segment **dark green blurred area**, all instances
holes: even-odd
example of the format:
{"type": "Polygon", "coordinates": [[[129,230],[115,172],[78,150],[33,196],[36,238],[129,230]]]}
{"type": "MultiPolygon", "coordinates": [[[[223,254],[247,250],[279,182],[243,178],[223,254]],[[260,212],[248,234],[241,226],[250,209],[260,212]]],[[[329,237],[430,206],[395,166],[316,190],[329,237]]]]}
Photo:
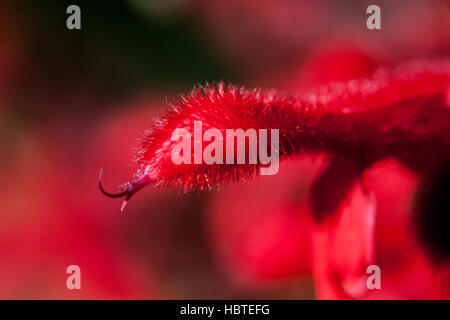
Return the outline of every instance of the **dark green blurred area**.
{"type": "Polygon", "coordinates": [[[28,50],[32,60],[33,74],[37,75],[51,87],[75,88],[82,87],[96,88],[97,94],[109,94],[111,98],[134,93],[147,87],[160,88],[191,88],[194,84],[217,80],[226,76],[212,57],[207,42],[195,28],[195,24],[186,12],[176,12],[162,16],[148,10],[144,12],[130,1],[113,0],[109,1],[55,1],[23,1],[20,5],[27,18],[28,50]],[[81,7],[82,30],[67,30],[66,25],[66,8],[73,3],[81,7]]]}

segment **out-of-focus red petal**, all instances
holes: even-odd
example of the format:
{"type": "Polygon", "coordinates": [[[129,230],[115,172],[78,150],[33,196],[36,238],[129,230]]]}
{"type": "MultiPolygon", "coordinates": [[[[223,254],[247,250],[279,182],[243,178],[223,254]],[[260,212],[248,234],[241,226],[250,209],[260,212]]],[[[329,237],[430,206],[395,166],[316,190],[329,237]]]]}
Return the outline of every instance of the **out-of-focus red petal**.
{"type": "MultiPolygon", "coordinates": [[[[419,241],[411,223],[413,200],[418,181],[415,175],[390,158],[376,163],[365,171],[363,177],[364,185],[375,194],[377,211],[376,236],[376,255],[373,264],[379,265],[381,272],[381,290],[367,290],[356,298],[365,299],[440,299],[448,297],[448,261],[439,266],[433,265],[429,255],[419,241]]],[[[333,277],[331,270],[336,270],[341,264],[330,258],[343,254],[341,249],[330,244],[331,234],[323,232],[319,236],[315,234],[313,252],[314,258],[313,265],[319,297],[324,298],[350,298],[348,287],[342,278],[333,277]],[[336,249],[336,254],[330,252],[336,249]]],[[[351,262],[350,256],[343,262],[351,262]]],[[[370,275],[364,275],[365,280],[370,275]]],[[[333,228],[340,228],[337,224],[333,228]]]]}
{"type": "MultiPolygon", "coordinates": [[[[374,197],[367,192],[360,183],[356,182],[342,202],[335,214],[328,216],[321,224],[316,224],[312,236],[313,248],[312,252],[313,270],[315,275],[316,287],[318,297],[323,299],[356,298],[361,297],[366,290],[366,270],[369,265],[373,264],[375,245],[374,239],[376,206],[374,197]]],[[[323,199],[326,201],[326,194],[323,199]]]]}
{"type": "Polygon", "coordinates": [[[438,299],[443,299],[450,300],[450,261],[448,261],[439,267],[436,275],[434,280],[435,284],[435,298],[438,299]]]}
{"type": "Polygon", "coordinates": [[[371,74],[376,68],[380,66],[380,62],[372,56],[365,50],[356,45],[342,43],[329,45],[328,41],[326,44],[317,46],[305,63],[296,74],[288,87],[294,89],[308,89],[327,84],[334,81],[345,81],[371,74]]]}
{"type": "Polygon", "coordinates": [[[375,164],[364,173],[364,185],[375,193],[377,201],[376,254],[376,263],[381,269],[381,290],[370,290],[364,298],[369,299],[429,299],[437,296],[433,289],[439,281],[434,277],[438,272],[424,247],[420,244],[412,221],[415,196],[419,181],[416,175],[392,159],[386,159],[375,164]]]}

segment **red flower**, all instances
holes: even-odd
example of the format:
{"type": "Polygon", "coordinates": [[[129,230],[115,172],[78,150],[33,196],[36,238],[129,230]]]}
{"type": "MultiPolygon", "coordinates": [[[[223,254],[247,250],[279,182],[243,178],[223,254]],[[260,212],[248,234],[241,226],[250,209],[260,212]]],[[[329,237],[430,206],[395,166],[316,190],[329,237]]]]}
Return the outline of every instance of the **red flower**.
{"type": "MultiPolygon", "coordinates": [[[[377,220],[364,225],[360,216],[365,216],[365,210],[360,210],[350,204],[363,200],[357,192],[349,193],[340,210],[317,226],[313,236],[313,245],[312,249],[314,277],[319,298],[326,299],[346,299],[350,298],[381,299],[414,299],[449,298],[449,282],[445,280],[450,271],[447,258],[445,263],[434,263],[430,256],[430,247],[425,247],[411,222],[411,210],[415,203],[413,196],[421,180],[410,171],[405,169],[397,162],[388,159],[377,163],[366,170],[361,180],[364,186],[371,191],[371,199],[375,198],[377,220]],[[366,283],[368,276],[366,269],[371,263],[381,267],[381,290],[367,290],[366,283]],[[363,233],[359,230],[352,229],[352,225],[367,230],[363,233]],[[348,240],[356,239],[360,245],[352,245],[348,240]],[[350,263],[352,257],[359,257],[355,263],[350,263]],[[341,222],[352,221],[351,226],[341,222]],[[370,251],[367,250],[365,244],[370,244],[370,251]],[[360,247],[359,254],[355,254],[355,250],[360,247]]],[[[428,212],[431,216],[436,212],[428,212]]]]}
{"type": "MultiPolygon", "coordinates": [[[[120,196],[130,196],[149,183],[156,186],[177,188],[185,191],[211,189],[228,183],[249,179],[258,173],[260,164],[230,165],[207,164],[189,165],[185,164],[177,165],[171,161],[171,152],[176,143],[169,138],[176,128],[186,128],[192,133],[194,121],[203,120],[203,129],[216,128],[224,133],[226,128],[258,129],[267,128],[280,130],[280,159],[297,154],[327,153],[336,157],[323,179],[336,179],[334,171],[344,169],[352,173],[343,187],[347,189],[363,169],[378,159],[393,156],[420,172],[429,172],[448,163],[450,156],[450,136],[446,134],[450,119],[450,113],[448,97],[450,73],[450,64],[446,62],[418,62],[391,70],[381,69],[371,77],[339,83],[333,83],[307,96],[299,97],[288,96],[275,91],[251,90],[220,84],[197,89],[174,105],[165,116],[161,117],[143,139],[142,146],[137,155],[137,162],[140,166],[134,181],[126,185],[120,196]],[[443,150],[440,157],[432,157],[436,150],[443,150]]],[[[319,214],[328,208],[319,208],[319,214]]]]}
{"type": "MultiPolygon", "coordinates": [[[[375,221],[376,203],[373,192],[359,181],[368,168],[382,159],[393,158],[412,171],[426,186],[425,191],[433,190],[437,192],[422,192],[417,209],[419,218],[424,215],[424,210],[431,210],[422,228],[427,236],[437,230],[440,235],[427,242],[439,261],[449,254],[439,222],[443,218],[442,195],[449,180],[445,174],[450,162],[450,136],[447,132],[450,122],[450,63],[446,61],[434,62],[415,62],[390,70],[381,68],[371,76],[345,82],[334,82],[306,96],[290,96],[274,91],[250,90],[222,84],[196,89],[173,106],[146,135],[137,156],[139,167],[134,181],[126,184],[123,191],[114,195],[103,192],[114,197],[126,196],[126,201],[137,191],[147,185],[176,188],[183,191],[213,189],[228,183],[247,180],[258,174],[261,165],[213,164],[173,164],[170,153],[176,144],[170,139],[173,130],[183,127],[192,133],[194,121],[202,121],[204,130],[217,127],[223,134],[227,128],[280,129],[280,160],[296,155],[325,153],[331,157],[329,163],[312,188],[312,207],[317,223],[313,238],[314,257],[313,262],[319,296],[327,298],[361,297],[366,291],[364,278],[366,268],[375,261],[375,221]],[[429,202],[439,202],[430,208],[429,202]]],[[[440,277],[445,278],[447,273],[443,270],[440,277]]]]}

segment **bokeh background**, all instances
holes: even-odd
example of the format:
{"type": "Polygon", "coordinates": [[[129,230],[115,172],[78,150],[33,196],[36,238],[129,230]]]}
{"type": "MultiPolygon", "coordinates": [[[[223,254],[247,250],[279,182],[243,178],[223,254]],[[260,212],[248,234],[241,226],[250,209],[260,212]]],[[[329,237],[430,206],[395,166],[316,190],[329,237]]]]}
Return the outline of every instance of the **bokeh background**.
{"type": "MultiPolygon", "coordinates": [[[[104,168],[104,182],[109,191],[131,178],[134,168],[130,163],[140,135],[178,94],[192,89],[193,85],[222,80],[238,85],[301,91],[335,80],[344,80],[367,74],[379,66],[422,57],[444,57],[450,53],[450,11],[448,1],[432,0],[388,1],[328,0],[195,0],[24,1],[2,0],[0,6],[0,281],[0,299],[237,299],[318,299],[312,275],[310,230],[311,218],[307,199],[312,180],[323,167],[321,158],[283,162],[278,175],[263,177],[245,185],[229,186],[218,192],[185,194],[164,190],[145,189],[135,196],[124,214],[119,212],[120,201],[106,198],[98,191],[96,179],[100,168],[104,168]],[[382,9],[382,29],[371,31],[366,28],[366,7],[377,3],[382,9]],[[82,290],[67,290],[66,267],[73,264],[81,266],[82,290]],[[66,8],[73,3],[81,7],[82,30],[68,30],[66,8]]],[[[383,268],[383,291],[360,298],[434,298],[436,282],[450,282],[449,273],[436,271],[409,223],[410,209],[417,183],[415,177],[397,163],[387,160],[368,172],[368,182],[376,191],[378,203],[376,262],[383,268]]]]}

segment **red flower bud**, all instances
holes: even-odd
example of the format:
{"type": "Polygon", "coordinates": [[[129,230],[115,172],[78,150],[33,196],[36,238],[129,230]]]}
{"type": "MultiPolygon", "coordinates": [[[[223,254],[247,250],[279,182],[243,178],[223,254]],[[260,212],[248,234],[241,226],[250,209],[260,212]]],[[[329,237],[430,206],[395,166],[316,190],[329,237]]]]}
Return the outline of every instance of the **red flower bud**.
{"type": "Polygon", "coordinates": [[[215,127],[225,136],[225,129],[279,129],[279,160],[301,154],[329,153],[339,159],[351,159],[358,171],[377,160],[389,156],[393,157],[420,173],[428,172],[450,162],[450,137],[448,130],[450,123],[449,93],[450,79],[450,61],[415,62],[390,70],[382,68],[369,77],[343,82],[332,83],[308,95],[302,96],[291,96],[275,91],[251,90],[223,84],[198,88],[172,105],[166,115],[162,116],[146,134],[137,155],[136,161],[139,165],[135,180],[125,185],[123,191],[115,195],[103,192],[110,196],[130,198],[136,191],[149,184],[162,187],[172,187],[183,191],[213,189],[228,183],[246,180],[258,174],[262,164],[175,164],[171,159],[171,152],[177,143],[171,140],[172,132],[178,128],[184,128],[193,133],[194,121],[202,121],[202,130],[215,127]]]}

